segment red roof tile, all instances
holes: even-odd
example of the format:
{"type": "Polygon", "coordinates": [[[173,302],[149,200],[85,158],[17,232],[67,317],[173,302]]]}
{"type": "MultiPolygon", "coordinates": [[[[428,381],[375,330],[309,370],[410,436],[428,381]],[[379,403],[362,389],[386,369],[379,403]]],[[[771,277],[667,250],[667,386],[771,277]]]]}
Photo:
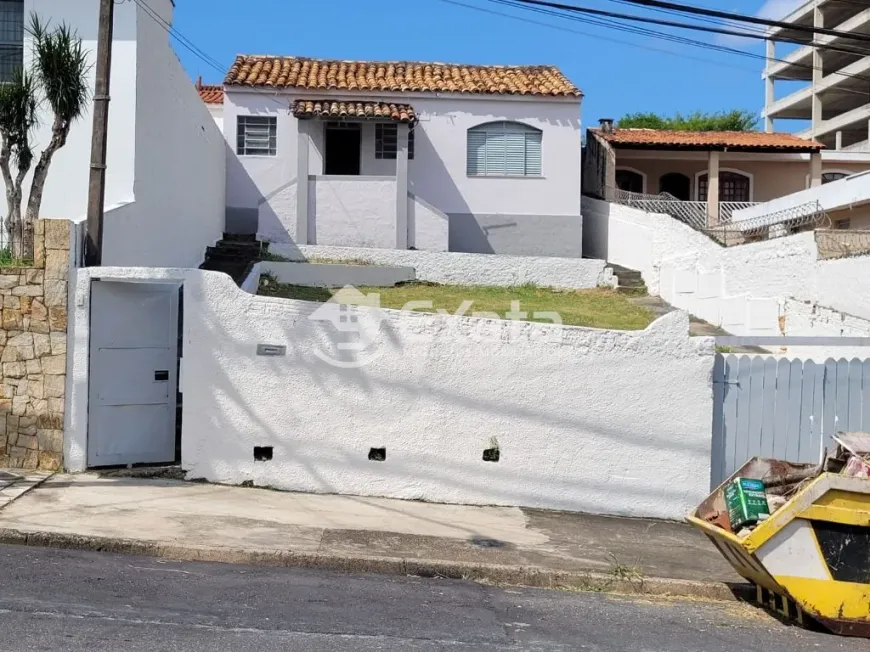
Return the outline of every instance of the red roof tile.
{"type": "Polygon", "coordinates": [[[238,55],[226,77],[224,84],[318,90],[333,89],[356,92],[376,91],[387,92],[443,92],[578,97],[582,93],[554,66],[488,66],[409,62],[372,62],[325,60],[293,57],[238,55]]]}
{"type": "Polygon", "coordinates": [[[353,100],[342,99],[338,100],[298,100],[294,102],[292,109],[293,114],[298,118],[324,117],[331,118],[349,118],[393,120],[399,122],[415,122],[417,118],[413,108],[409,105],[378,102],[358,102],[353,100]]]}
{"type": "Polygon", "coordinates": [[[198,91],[201,98],[206,104],[223,104],[224,100],[224,91],[222,86],[218,85],[200,85],[198,87],[198,91]]]}
{"type": "Polygon", "coordinates": [[[610,133],[597,129],[592,129],[599,137],[616,146],[671,149],[702,149],[759,150],[816,151],[823,149],[823,144],[813,140],[802,139],[792,134],[755,132],[708,132],[623,128],[614,128],[610,133]]]}

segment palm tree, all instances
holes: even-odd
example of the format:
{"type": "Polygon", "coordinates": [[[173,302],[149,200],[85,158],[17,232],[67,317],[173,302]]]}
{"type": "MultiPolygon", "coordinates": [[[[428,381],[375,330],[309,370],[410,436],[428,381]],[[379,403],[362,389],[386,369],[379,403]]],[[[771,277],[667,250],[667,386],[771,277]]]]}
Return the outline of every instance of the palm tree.
{"type": "Polygon", "coordinates": [[[90,69],[87,54],[77,33],[64,23],[52,28],[33,14],[27,32],[31,36],[33,60],[30,71],[18,70],[7,84],[0,85],[0,168],[6,188],[8,210],[7,231],[15,258],[29,258],[32,254],[32,237],[35,221],[39,216],[45,183],[54,154],[65,145],[71,126],[85,112],[90,94],[87,82],[90,69]],[[38,125],[39,111],[47,103],[52,115],[51,139],[39,156],[34,169],[25,214],[22,220],[22,186],[35,158],[30,141],[31,130],[38,125]],[[14,164],[15,176],[9,163],[14,164]]]}

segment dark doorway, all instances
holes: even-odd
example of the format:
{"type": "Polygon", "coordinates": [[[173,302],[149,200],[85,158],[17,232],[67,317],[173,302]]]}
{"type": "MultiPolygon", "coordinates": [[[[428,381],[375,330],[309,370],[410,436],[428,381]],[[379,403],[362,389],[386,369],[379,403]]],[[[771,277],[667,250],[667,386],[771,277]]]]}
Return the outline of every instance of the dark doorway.
{"type": "Polygon", "coordinates": [[[678,173],[670,173],[663,175],[660,179],[659,191],[662,193],[667,193],[682,201],[689,201],[691,197],[691,182],[688,176],[678,173]]]}
{"type": "Polygon", "coordinates": [[[360,175],[361,146],[361,130],[359,124],[329,123],[325,127],[325,151],[324,174],[329,175],[360,175]]]}

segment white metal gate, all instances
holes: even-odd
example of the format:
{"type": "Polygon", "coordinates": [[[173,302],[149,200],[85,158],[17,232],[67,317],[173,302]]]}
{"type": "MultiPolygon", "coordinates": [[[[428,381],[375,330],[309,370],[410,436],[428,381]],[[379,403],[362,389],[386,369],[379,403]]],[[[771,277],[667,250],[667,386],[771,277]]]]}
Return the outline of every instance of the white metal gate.
{"type": "Polygon", "coordinates": [[[91,286],[89,404],[87,460],[89,466],[171,462],[175,460],[175,438],[178,332],[178,286],[148,283],[93,281],[91,286]]]}
{"type": "Polygon", "coordinates": [[[711,471],[711,481],[714,486],[725,480],[748,459],[754,456],[771,457],[796,462],[819,462],[823,448],[832,446],[832,436],[838,431],[861,430],[870,431],[870,360],[829,359],[824,362],[778,359],[768,356],[730,356],[716,355],[713,374],[714,406],[711,471]]]}

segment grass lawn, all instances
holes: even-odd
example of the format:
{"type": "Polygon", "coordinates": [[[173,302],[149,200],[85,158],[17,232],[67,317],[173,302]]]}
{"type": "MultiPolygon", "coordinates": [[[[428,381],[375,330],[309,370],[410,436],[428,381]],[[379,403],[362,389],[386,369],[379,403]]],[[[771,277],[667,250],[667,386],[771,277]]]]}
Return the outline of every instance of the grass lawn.
{"type": "MultiPolygon", "coordinates": [[[[511,301],[520,301],[519,310],[529,313],[528,321],[551,322],[545,318],[536,318],[530,313],[552,311],[561,314],[563,324],[599,328],[626,330],[643,329],[651,323],[652,315],[644,308],[631,303],[627,297],[608,289],[565,291],[552,290],[529,285],[510,287],[442,285],[416,282],[390,287],[358,287],[359,291],[365,294],[373,292],[380,294],[380,307],[400,309],[410,301],[429,300],[434,306],[430,309],[417,309],[423,312],[433,312],[441,307],[453,315],[464,300],[473,302],[466,315],[476,312],[496,313],[502,317],[511,310],[511,301]]],[[[259,287],[259,295],[311,301],[327,301],[339,288],[317,288],[280,284],[271,279],[268,285],[259,287]]]]}

